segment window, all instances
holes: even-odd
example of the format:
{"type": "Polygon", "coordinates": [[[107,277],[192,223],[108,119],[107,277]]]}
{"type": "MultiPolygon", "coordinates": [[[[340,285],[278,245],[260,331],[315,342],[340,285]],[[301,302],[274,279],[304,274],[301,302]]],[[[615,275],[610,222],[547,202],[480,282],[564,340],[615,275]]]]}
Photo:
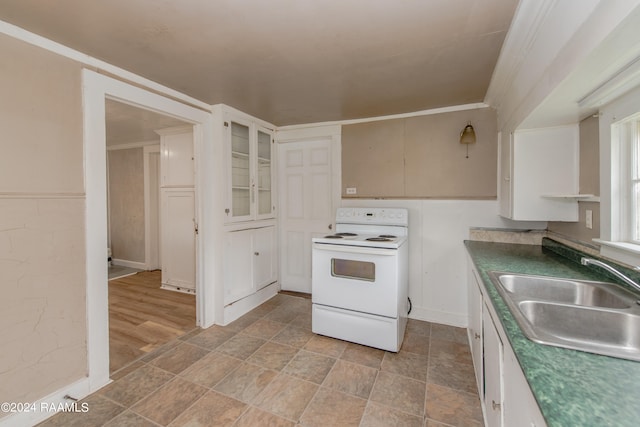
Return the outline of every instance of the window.
{"type": "Polygon", "coordinates": [[[353,260],[332,258],[331,262],[332,264],[332,270],[331,272],[332,276],[357,280],[371,281],[371,282],[375,281],[375,263],[353,260]]]}
{"type": "Polygon", "coordinates": [[[607,105],[601,108],[599,121],[600,133],[600,190],[601,194],[600,215],[600,239],[593,239],[601,245],[600,250],[601,255],[625,264],[636,266],[640,265],[640,87],[621,96],[607,105]]]}
{"type": "Polygon", "coordinates": [[[600,246],[600,255],[628,265],[640,265],[640,88],[635,88],[600,109],[600,239],[594,239],[600,246]]]}
{"type": "Polygon", "coordinates": [[[617,201],[618,205],[619,220],[618,241],[627,242],[640,245],[640,163],[639,159],[640,153],[640,140],[639,136],[640,120],[640,113],[613,125],[612,134],[615,139],[612,143],[618,145],[618,182],[619,188],[617,201]]]}

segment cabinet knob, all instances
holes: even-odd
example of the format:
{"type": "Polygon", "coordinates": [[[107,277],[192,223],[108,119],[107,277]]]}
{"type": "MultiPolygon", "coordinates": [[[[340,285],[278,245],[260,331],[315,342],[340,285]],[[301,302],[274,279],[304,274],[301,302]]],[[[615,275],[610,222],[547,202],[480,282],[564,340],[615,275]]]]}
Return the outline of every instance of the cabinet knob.
{"type": "Polygon", "coordinates": [[[480,339],[481,337],[481,335],[477,333],[474,333],[474,338],[476,339],[480,339]]]}
{"type": "Polygon", "coordinates": [[[332,224],[329,224],[328,227],[329,230],[332,230],[333,226],[332,224]]]}
{"type": "Polygon", "coordinates": [[[496,403],[495,400],[492,400],[492,409],[496,411],[500,411],[501,409],[501,405],[500,403],[496,403]]]}
{"type": "Polygon", "coordinates": [[[255,257],[256,256],[259,256],[261,254],[258,252],[254,252],[255,257]]]}

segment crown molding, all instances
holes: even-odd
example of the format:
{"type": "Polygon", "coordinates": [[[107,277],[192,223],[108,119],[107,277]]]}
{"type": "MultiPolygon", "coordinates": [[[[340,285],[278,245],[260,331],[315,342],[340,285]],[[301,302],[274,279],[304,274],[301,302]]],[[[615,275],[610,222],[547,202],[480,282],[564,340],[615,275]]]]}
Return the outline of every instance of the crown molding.
{"type": "Polygon", "coordinates": [[[495,108],[500,108],[507,93],[512,89],[515,80],[522,68],[529,53],[533,48],[543,23],[545,22],[557,0],[521,0],[517,8],[504,42],[485,97],[485,103],[495,108]]]}

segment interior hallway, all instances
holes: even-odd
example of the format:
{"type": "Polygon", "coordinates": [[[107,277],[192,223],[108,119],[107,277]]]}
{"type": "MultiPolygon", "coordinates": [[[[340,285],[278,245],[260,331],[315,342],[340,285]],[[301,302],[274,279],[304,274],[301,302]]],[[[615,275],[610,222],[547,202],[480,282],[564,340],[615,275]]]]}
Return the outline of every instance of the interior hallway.
{"type": "Polygon", "coordinates": [[[143,272],[109,281],[109,321],[110,373],[113,373],[163,345],[196,328],[195,315],[195,299],[194,295],[160,289],[161,279],[161,270],[143,272]]]}
{"type": "Polygon", "coordinates": [[[465,329],[410,320],[402,349],[396,354],[316,335],[311,332],[311,300],[280,294],[226,327],[214,326],[205,330],[198,329],[170,342],[113,376],[114,382],[85,399],[90,409],[88,413],[62,413],[45,422],[43,426],[199,426],[330,426],[414,426],[418,427],[483,426],[482,417],[465,329]]]}

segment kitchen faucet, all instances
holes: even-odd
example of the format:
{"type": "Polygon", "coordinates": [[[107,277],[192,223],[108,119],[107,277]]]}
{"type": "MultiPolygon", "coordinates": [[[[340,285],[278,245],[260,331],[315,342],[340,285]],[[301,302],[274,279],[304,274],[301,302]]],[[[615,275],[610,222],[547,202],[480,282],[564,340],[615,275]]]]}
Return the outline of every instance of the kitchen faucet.
{"type": "MultiPolygon", "coordinates": [[[[598,266],[606,270],[622,280],[636,290],[640,292],[640,284],[634,281],[627,276],[608,264],[602,262],[591,258],[583,257],[581,259],[581,264],[587,266],[591,264],[598,266]]],[[[638,304],[640,304],[640,300],[637,300],[638,304]]]]}

